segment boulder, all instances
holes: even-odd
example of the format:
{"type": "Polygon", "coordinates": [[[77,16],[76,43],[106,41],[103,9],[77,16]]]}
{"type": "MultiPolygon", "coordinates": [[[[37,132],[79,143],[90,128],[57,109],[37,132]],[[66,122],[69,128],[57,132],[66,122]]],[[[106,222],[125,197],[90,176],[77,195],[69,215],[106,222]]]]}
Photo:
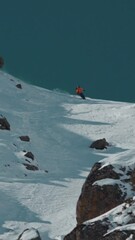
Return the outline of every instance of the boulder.
{"type": "Polygon", "coordinates": [[[29,142],[30,140],[29,136],[25,135],[27,136],[20,136],[20,139],[21,141],[25,141],[29,142]]]}
{"type": "Polygon", "coordinates": [[[20,89],[22,89],[22,85],[20,84],[16,84],[16,87],[20,89]]]}
{"type": "Polygon", "coordinates": [[[95,182],[106,178],[108,179],[110,178],[115,180],[120,178],[119,174],[115,172],[112,165],[108,165],[102,168],[101,167],[101,163],[96,163],[93,167],[84,184],[79,198],[77,204],[76,211],[76,215],[77,223],[80,224],[87,220],[91,219],[104,213],[115,207],[123,202],[125,197],[118,184],[106,185],[99,185],[95,182]]]}
{"type": "Polygon", "coordinates": [[[104,137],[103,139],[99,139],[93,142],[90,146],[90,148],[101,149],[102,150],[108,148],[106,147],[110,145],[109,144],[104,137]]]}
{"type": "Polygon", "coordinates": [[[23,164],[26,168],[28,170],[35,171],[39,170],[38,167],[32,164],[27,163],[23,163],[23,164]]]}
{"type": "Polygon", "coordinates": [[[39,234],[38,230],[35,229],[35,228],[31,228],[29,229],[25,229],[19,236],[17,240],[41,240],[40,234],[39,234]]]}
{"type": "Polygon", "coordinates": [[[0,120],[0,129],[5,130],[10,130],[10,125],[6,118],[5,117],[1,117],[0,120]]]}
{"type": "Polygon", "coordinates": [[[27,152],[24,156],[33,160],[34,160],[34,156],[32,152],[27,152]]]}

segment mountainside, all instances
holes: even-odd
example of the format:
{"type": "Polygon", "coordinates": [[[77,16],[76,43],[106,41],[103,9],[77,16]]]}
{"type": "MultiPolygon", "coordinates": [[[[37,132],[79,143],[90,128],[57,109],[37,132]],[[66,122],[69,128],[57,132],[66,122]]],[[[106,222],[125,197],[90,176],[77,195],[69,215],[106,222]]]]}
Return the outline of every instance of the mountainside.
{"type": "MultiPolygon", "coordinates": [[[[127,174],[131,169],[134,170],[135,155],[134,144],[135,128],[134,130],[135,114],[135,104],[92,99],[88,98],[83,100],[77,96],[66,94],[59,91],[51,91],[27,84],[4,72],[0,71],[0,134],[0,190],[1,194],[0,201],[0,240],[17,240],[20,234],[27,229],[37,229],[42,240],[61,240],[71,231],[76,227],[77,221],[79,215],[76,211],[76,207],[84,188],[85,181],[91,176],[91,172],[94,164],[100,164],[99,168],[103,168],[112,164],[117,174],[122,174],[120,179],[111,180],[110,178],[94,179],[90,186],[92,190],[93,184],[97,186],[112,185],[118,184],[121,188],[122,193],[126,191],[126,196],[123,201],[134,196],[134,176],[132,175],[133,185],[123,180],[128,179],[127,174]],[[110,146],[102,150],[92,149],[89,147],[94,140],[105,138],[110,146]],[[5,130],[2,124],[3,119],[6,119],[11,128],[5,130]]],[[[34,235],[36,240],[37,232],[31,233],[24,233],[26,236],[19,238],[23,240],[31,240],[30,236],[34,235]]],[[[107,215],[111,224],[111,220],[111,215],[107,215]]],[[[91,207],[96,209],[96,205],[91,207]]],[[[84,221],[89,220],[84,217],[84,221]]],[[[82,219],[79,224],[83,224],[82,219]]],[[[95,215],[90,216],[95,217],[95,215]]]]}

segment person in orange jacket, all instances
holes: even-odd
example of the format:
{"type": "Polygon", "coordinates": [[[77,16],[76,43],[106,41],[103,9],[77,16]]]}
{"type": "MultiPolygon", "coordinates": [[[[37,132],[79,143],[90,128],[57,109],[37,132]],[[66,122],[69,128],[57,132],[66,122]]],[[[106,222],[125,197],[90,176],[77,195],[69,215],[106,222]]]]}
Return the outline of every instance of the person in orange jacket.
{"type": "Polygon", "coordinates": [[[82,99],[86,99],[85,98],[83,91],[85,91],[82,87],[78,86],[77,88],[76,86],[76,94],[80,96],[81,96],[82,99]]]}

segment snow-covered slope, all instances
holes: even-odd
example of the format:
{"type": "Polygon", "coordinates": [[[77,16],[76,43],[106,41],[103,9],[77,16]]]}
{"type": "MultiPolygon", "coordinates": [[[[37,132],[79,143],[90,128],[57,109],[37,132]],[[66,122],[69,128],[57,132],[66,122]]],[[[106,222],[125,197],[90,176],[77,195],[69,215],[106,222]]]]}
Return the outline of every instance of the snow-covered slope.
{"type": "Polygon", "coordinates": [[[134,141],[135,131],[134,125],[135,119],[135,104],[91,99],[83,100],[77,96],[62,93],[58,91],[51,91],[27,84],[6,73],[0,72],[0,114],[6,118],[10,124],[11,130],[0,130],[0,239],[5,240],[16,240],[19,235],[24,229],[32,227],[36,228],[40,233],[41,238],[50,240],[55,239],[60,239],[74,228],[76,224],[76,204],[86,177],[95,162],[102,160],[107,164],[107,161],[117,161],[119,155],[126,156],[127,164],[133,160],[135,139],[134,141]],[[91,142],[104,137],[112,146],[106,150],[98,151],[89,148],[91,142]],[[38,167],[39,170],[35,171],[27,170],[24,164],[29,163],[38,167]],[[21,141],[19,137],[27,134],[30,138],[30,142],[21,141]],[[23,155],[27,152],[32,152],[34,156],[34,160],[29,159],[23,155]],[[15,87],[18,83],[22,85],[22,89],[15,87]]]}

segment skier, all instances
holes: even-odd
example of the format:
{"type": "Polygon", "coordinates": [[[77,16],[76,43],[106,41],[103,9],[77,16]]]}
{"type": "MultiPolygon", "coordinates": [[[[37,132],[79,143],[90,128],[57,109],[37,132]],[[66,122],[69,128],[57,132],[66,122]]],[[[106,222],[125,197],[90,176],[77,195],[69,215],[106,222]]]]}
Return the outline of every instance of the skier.
{"type": "Polygon", "coordinates": [[[80,96],[81,96],[82,99],[86,99],[85,98],[83,91],[86,91],[84,89],[79,86],[77,87],[76,88],[76,94],[80,96]]]}

